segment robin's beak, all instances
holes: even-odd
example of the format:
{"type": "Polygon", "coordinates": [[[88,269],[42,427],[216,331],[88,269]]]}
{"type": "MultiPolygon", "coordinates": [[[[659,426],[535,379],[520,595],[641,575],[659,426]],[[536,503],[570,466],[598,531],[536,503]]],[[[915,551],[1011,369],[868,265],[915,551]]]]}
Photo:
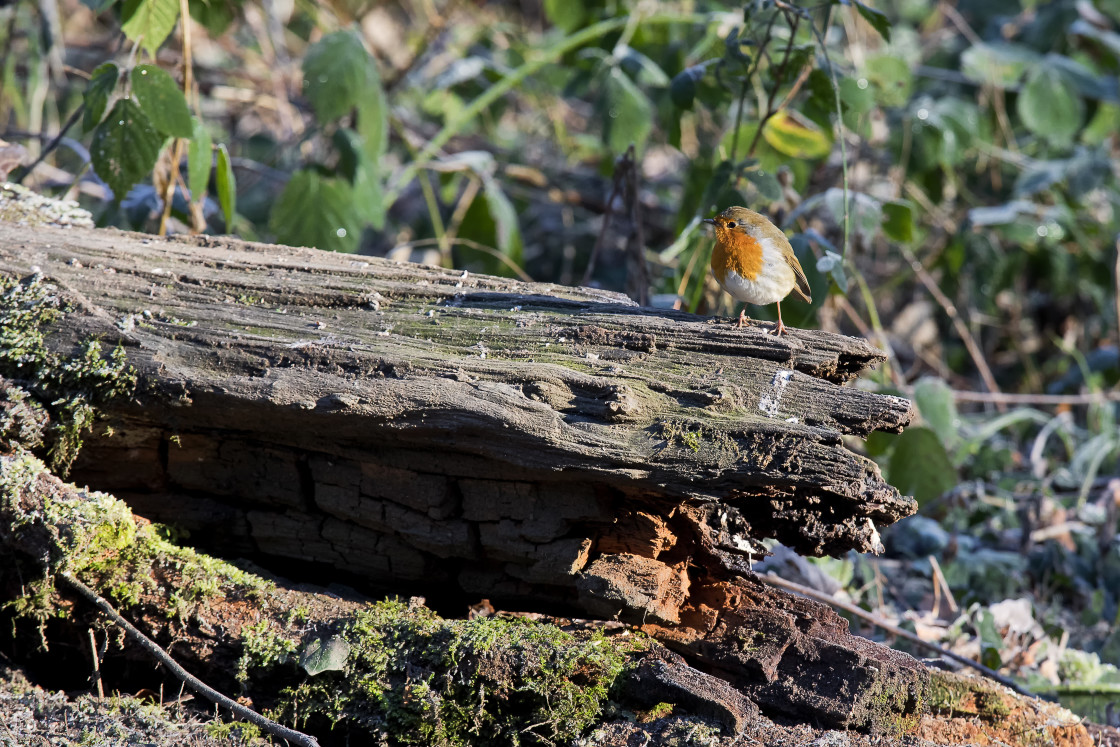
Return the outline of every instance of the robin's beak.
{"type": "Polygon", "coordinates": [[[707,223],[709,224],[716,225],[716,220],[713,218],[708,218],[702,220],[703,223],[707,223]]]}

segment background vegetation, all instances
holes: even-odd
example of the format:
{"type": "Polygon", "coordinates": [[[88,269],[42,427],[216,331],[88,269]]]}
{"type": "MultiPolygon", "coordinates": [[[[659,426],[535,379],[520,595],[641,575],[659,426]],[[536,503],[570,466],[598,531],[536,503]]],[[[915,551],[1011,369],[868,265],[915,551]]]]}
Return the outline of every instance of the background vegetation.
{"type": "Polygon", "coordinates": [[[841,595],[1106,720],[1120,696],[1120,431],[1117,427],[1120,194],[1120,3],[1116,0],[885,0],[818,3],[612,0],[532,0],[480,3],[461,0],[259,0],[50,0],[0,7],[0,138],[26,147],[25,163],[10,176],[42,192],[76,198],[104,224],[148,230],[218,232],[565,283],[597,283],[657,305],[727,315],[734,309],[706,272],[710,242],[699,220],[732,203],[767,212],[787,230],[813,287],[813,306],[789,300],[786,321],[867,336],[889,351],[890,362],[867,383],[916,398],[924,422],[900,436],[876,435],[863,445],[895,485],[918,498],[922,513],[887,533],[888,556],[808,562],[778,555],[784,570],[841,595]]]}

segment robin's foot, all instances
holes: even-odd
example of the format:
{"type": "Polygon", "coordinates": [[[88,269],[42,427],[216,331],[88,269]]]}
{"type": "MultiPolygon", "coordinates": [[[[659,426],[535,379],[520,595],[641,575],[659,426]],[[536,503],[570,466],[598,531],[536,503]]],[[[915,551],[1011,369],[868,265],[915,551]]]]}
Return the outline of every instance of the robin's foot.
{"type": "Polygon", "coordinates": [[[745,316],[745,310],[741,310],[740,313],[737,324],[737,328],[742,328],[746,323],[750,319],[745,316]]]}
{"type": "Polygon", "coordinates": [[[775,336],[779,336],[786,332],[786,328],[784,324],[779,320],[776,325],[774,331],[771,333],[775,336]]]}

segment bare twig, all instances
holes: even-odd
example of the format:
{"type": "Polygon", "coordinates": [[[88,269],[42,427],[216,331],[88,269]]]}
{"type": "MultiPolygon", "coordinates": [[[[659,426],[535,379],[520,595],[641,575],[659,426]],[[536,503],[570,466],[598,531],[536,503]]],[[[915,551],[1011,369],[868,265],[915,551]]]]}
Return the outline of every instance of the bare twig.
{"type": "Polygon", "coordinates": [[[580,285],[588,285],[600,253],[605,242],[606,236],[611,220],[615,201],[622,193],[624,187],[625,173],[628,167],[632,165],[631,157],[632,147],[623,155],[616,160],[611,191],[607,199],[602,224],[580,285]]]}
{"type": "Polygon", "coordinates": [[[271,735],[303,747],[320,747],[315,738],[277,723],[242,705],[210,687],[184,669],[161,647],[145,635],[117,612],[110,603],[68,572],[60,572],[58,576],[123,630],[130,639],[154,657],[194,692],[231,711],[237,717],[255,725],[271,735]]]}
{"type": "Polygon", "coordinates": [[[794,592],[845,611],[863,619],[891,634],[908,640],[936,652],[941,655],[971,668],[1024,696],[1034,697],[1033,693],[1009,678],[973,660],[955,653],[937,644],[923,639],[917,635],[893,625],[882,618],[857,606],[837,599],[808,587],[783,579],[773,574],[759,575],[760,580],[777,587],[794,592]]]}
{"type": "Polygon", "coordinates": [[[963,390],[953,390],[952,394],[956,402],[967,402],[990,403],[1003,405],[1077,406],[1120,402],[1120,392],[1107,392],[1103,391],[1069,395],[1049,394],[986,392],[963,390]]]}
{"type": "MultiPolygon", "coordinates": [[[[991,370],[978,345],[955,306],[940,288],[926,269],[909,248],[900,244],[899,247],[906,260],[911,266],[920,281],[948,315],[955,329],[965,345],[988,391],[995,394],[1001,393],[991,370]]],[[[992,400],[1000,411],[1005,411],[1006,403],[996,400],[992,400]]]]}
{"type": "Polygon", "coordinates": [[[84,100],[75,110],[67,120],[59,132],[39,154],[32,164],[17,171],[16,175],[13,176],[9,179],[14,183],[21,183],[23,178],[30,174],[52,152],[56,149],[65,137],[70,128],[78,121],[84,111],[85,105],[84,100]]]}
{"type": "Polygon", "coordinates": [[[800,14],[782,9],[790,26],[790,35],[784,53],[783,58],[776,71],[773,88],[768,93],[766,112],[759,122],[757,129],[748,148],[747,157],[752,156],[762,135],[764,129],[769,120],[779,111],[780,107],[775,108],[774,103],[778,90],[784,81],[786,69],[791,56],[801,18],[800,14]]]}
{"type": "Polygon", "coordinates": [[[99,698],[104,698],[104,689],[102,681],[100,666],[100,657],[96,639],[93,629],[91,627],[88,631],[91,651],[92,665],[91,681],[96,687],[99,698]]]}
{"type": "Polygon", "coordinates": [[[1114,300],[1116,305],[1117,325],[1117,338],[1118,346],[1120,346],[1120,236],[1116,241],[1116,250],[1117,256],[1116,258],[1115,273],[1116,292],[1114,294],[1114,300]]]}

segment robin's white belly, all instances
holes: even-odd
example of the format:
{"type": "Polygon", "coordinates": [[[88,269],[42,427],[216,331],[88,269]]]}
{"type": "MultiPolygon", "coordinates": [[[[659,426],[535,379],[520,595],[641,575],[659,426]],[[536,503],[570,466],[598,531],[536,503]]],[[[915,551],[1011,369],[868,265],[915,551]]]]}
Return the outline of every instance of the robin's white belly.
{"type": "Polygon", "coordinates": [[[771,240],[765,239],[761,243],[763,250],[762,268],[755,280],[743,277],[729,268],[721,285],[734,299],[757,305],[767,305],[784,299],[793,288],[796,282],[795,274],[778,248],[771,240]]]}

